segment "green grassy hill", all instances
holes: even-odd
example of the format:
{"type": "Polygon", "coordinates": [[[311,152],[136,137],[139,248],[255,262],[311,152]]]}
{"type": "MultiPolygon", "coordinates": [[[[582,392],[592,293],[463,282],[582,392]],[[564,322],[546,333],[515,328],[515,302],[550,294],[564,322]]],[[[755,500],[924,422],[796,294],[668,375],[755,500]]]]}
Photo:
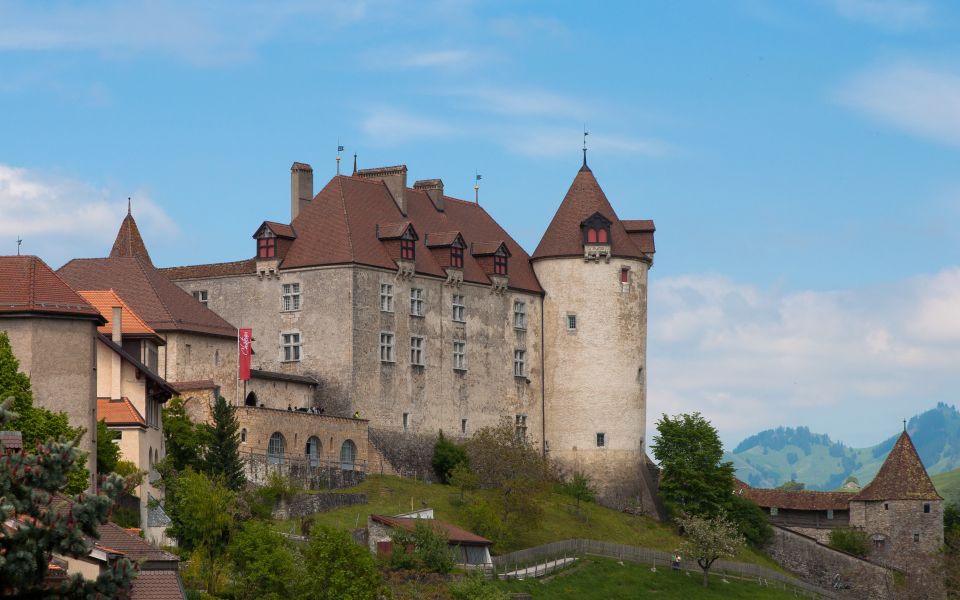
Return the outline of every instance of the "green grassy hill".
{"type": "Polygon", "coordinates": [[[665,568],[654,571],[648,566],[629,563],[619,564],[614,560],[591,557],[553,577],[535,580],[499,582],[500,587],[510,592],[526,592],[535,600],[593,600],[655,598],[664,600],[711,599],[735,599],[783,600],[796,598],[793,591],[758,586],[755,582],[726,578],[716,574],[711,576],[709,587],[703,588],[701,575],[695,572],[688,575],[665,568]]]}
{"type": "MultiPolygon", "coordinates": [[[[575,510],[569,497],[552,493],[545,507],[545,515],[540,528],[522,535],[507,547],[493,549],[496,554],[570,538],[586,538],[654,548],[670,552],[678,547],[680,540],[671,526],[647,518],[607,509],[593,503],[583,504],[579,513],[575,510]]],[[[428,506],[434,509],[436,518],[468,528],[463,506],[458,502],[458,489],[440,484],[428,484],[413,480],[372,474],[366,481],[356,487],[337,491],[368,494],[368,504],[347,507],[315,515],[317,523],[341,529],[364,527],[369,514],[395,515],[428,506]]],[[[768,556],[746,547],[736,559],[780,570],[768,556]]],[[[290,533],[300,533],[298,521],[283,521],[277,523],[277,528],[290,533]]]]}
{"type": "Polygon", "coordinates": [[[954,503],[960,506],[960,468],[946,473],[942,473],[932,476],[932,480],[938,491],[947,503],[954,503]]]}

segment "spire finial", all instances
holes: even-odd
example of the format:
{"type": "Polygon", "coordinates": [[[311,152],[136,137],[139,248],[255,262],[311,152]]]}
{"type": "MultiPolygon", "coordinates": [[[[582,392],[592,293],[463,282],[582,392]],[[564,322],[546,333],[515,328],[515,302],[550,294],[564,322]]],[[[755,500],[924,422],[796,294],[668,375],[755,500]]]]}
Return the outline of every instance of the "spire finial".
{"type": "Polygon", "coordinates": [[[340,162],[341,158],[340,153],[344,150],[344,146],[340,145],[340,141],[338,137],[337,151],[336,158],[336,174],[339,175],[340,173],[340,162]]]}
{"type": "Polygon", "coordinates": [[[583,138],[583,167],[587,168],[587,137],[589,134],[584,123],[583,138]]]}
{"type": "Polygon", "coordinates": [[[132,198],[128,197],[128,216],[131,216],[132,214],[131,203],[131,199],[132,198]]]}
{"type": "Polygon", "coordinates": [[[905,419],[903,419],[903,431],[906,432],[907,428],[907,420],[905,419]]]}
{"type": "Polygon", "coordinates": [[[17,255],[19,256],[21,253],[21,247],[23,240],[18,235],[18,237],[16,241],[17,245],[17,255]]]}
{"type": "Polygon", "coordinates": [[[353,158],[353,176],[356,176],[357,172],[357,155],[358,154],[354,153],[353,158]]]}
{"type": "Polygon", "coordinates": [[[475,193],[475,203],[479,205],[479,182],[482,178],[482,175],[476,172],[475,173],[475,187],[474,185],[475,193]]]}

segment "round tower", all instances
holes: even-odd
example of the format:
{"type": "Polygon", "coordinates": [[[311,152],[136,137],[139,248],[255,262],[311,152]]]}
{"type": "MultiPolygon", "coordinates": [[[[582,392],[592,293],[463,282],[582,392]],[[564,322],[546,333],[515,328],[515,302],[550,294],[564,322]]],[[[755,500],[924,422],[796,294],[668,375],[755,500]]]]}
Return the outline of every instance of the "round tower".
{"type": "Polygon", "coordinates": [[[533,267],[545,294],[543,302],[544,415],[547,456],[569,474],[577,470],[590,477],[605,502],[620,507],[633,505],[654,514],[652,491],[653,482],[646,458],[646,383],[647,278],[654,250],[652,221],[620,221],[585,161],[533,255],[533,267]]]}

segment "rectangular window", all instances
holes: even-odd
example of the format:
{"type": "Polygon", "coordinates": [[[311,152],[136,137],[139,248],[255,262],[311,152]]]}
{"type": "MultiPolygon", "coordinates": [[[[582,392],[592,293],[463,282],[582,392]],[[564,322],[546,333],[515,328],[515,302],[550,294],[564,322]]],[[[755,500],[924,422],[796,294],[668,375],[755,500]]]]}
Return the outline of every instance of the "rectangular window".
{"type": "Polygon", "coordinates": [[[914,533],[913,536],[913,541],[916,543],[920,541],[920,534],[918,533],[914,533]]]}
{"type": "Polygon", "coordinates": [[[380,361],[391,363],[395,361],[394,356],[394,334],[385,332],[380,334],[380,361]]]}
{"type": "Polygon", "coordinates": [[[461,419],[461,433],[465,434],[467,430],[467,419],[461,419]]]}
{"type": "Polygon", "coordinates": [[[380,310],[384,312],[394,312],[393,303],[393,285],[388,283],[380,283],[380,310]]]}
{"type": "Polygon", "coordinates": [[[923,506],[923,513],[930,513],[931,511],[931,505],[928,503],[924,503],[923,506]]]}
{"type": "Polygon", "coordinates": [[[415,251],[414,240],[410,239],[401,239],[400,246],[401,244],[401,258],[407,260],[415,260],[415,251]]]}
{"type": "Polygon", "coordinates": [[[155,429],[158,429],[160,425],[160,404],[155,400],[149,398],[146,400],[147,408],[147,425],[155,429]]]}
{"type": "Polygon", "coordinates": [[[630,270],[626,267],[621,268],[620,275],[620,279],[621,283],[625,284],[629,284],[629,274],[630,270]]]}
{"type": "Polygon", "coordinates": [[[195,290],[192,294],[195,299],[206,307],[208,304],[208,290],[195,290]]]}
{"type": "Polygon", "coordinates": [[[415,316],[422,317],[424,313],[423,310],[423,290],[419,288],[411,288],[410,295],[410,312],[411,316],[415,316]]]}
{"type": "Polygon", "coordinates": [[[454,245],[451,249],[451,267],[463,269],[463,248],[454,245]]]}
{"type": "Polygon", "coordinates": [[[258,258],[275,258],[276,239],[274,238],[262,238],[258,240],[258,258]]]}
{"type": "Polygon", "coordinates": [[[300,283],[289,283],[287,284],[282,284],[282,311],[296,311],[300,310],[301,304],[300,283]]]}
{"type": "Polygon", "coordinates": [[[281,336],[282,358],[282,362],[295,362],[301,360],[301,338],[300,333],[283,333],[281,336]]]}
{"type": "Polygon", "coordinates": [[[457,370],[466,370],[465,355],[465,341],[453,341],[453,368],[457,370]]]}
{"type": "Polygon", "coordinates": [[[601,432],[597,432],[599,433],[596,433],[596,446],[599,447],[605,447],[606,443],[605,433],[601,432]]]}
{"type": "Polygon", "coordinates": [[[513,305],[514,319],[514,328],[519,329],[526,329],[527,325],[526,303],[522,301],[514,301],[513,305]]]}
{"type": "Polygon", "coordinates": [[[459,294],[453,294],[452,299],[452,320],[458,322],[465,322],[465,313],[464,296],[459,294]]]}
{"type": "Polygon", "coordinates": [[[424,338],[419,336],[411,336],[410,341],[410,361],[411,365],[422,366],[424,365],[424,338]]]}
{"type": "Polygon", "coordinates": [[[827,512],[827,517],[825,517],[829,520],[833,520],[834,518],[834,512],[832,509],[828,509],[827,512]]]}
{"type": "Polygon", "coordinates": [[[494,255],[494,273],[500,275],[507,275],[507,270],[508,260],[506,255],[500,254],[494,255]]]}
{"type": "Polygon", "coordinates": [[[566,317],[567,321],[567,328],[569,331],[573,331],[577,329],[577,315],[572,313],[568,313],[566,317]]]}
{"type": "Polygon", "coordinates": [[[527,428],[527,415],[523,414],[516,414],[515,417],[515,432],[518,438],[522,438],[526,436],[527,428]]]}
{"type": "Polygon", "coordinates": [[[526,377],[526,351],[521,349],[515,349],[514,354],[514,376],[519,377],[526,377]]]}
{"type": "Polygon", "coordinates": [[[778,508],[776,507],[770,507],[770,515],[773,516],[777,516],[778,514],[778,508]]]}
{"type": "Polygon", "coordinates": [[[404,432],[408,429],[409,417],[409,413],[403,413],[402,418],[402,423],[404,432]]]}

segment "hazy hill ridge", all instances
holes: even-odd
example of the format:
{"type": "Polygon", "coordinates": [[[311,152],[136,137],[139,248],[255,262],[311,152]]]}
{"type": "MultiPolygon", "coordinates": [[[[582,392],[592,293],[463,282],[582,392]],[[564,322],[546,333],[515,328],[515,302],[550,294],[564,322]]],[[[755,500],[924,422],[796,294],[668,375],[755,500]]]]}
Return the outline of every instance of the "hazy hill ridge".
{"type": "MultiPolygon", "coordinates": [[[[863,486],[872,479],[897,439],[899,431],[877,445],[866,448],[852,448],[823,434],[812,433],[807,427],[780,427],[758,433],[745,439],[731,452],[726,453],[726,460],[732,461],[737,470],[737,477],[753,486],[762,487],[775,487],[792,479],[805,483],[808,489],[831,490],[839,488],[850,474],[855,476],[863,486]]],[[[960,468],[960,413],[955,406],[939,403],[936,407],[910,419],[907,428],[924,464],[931,475],[960,468]]]]}

